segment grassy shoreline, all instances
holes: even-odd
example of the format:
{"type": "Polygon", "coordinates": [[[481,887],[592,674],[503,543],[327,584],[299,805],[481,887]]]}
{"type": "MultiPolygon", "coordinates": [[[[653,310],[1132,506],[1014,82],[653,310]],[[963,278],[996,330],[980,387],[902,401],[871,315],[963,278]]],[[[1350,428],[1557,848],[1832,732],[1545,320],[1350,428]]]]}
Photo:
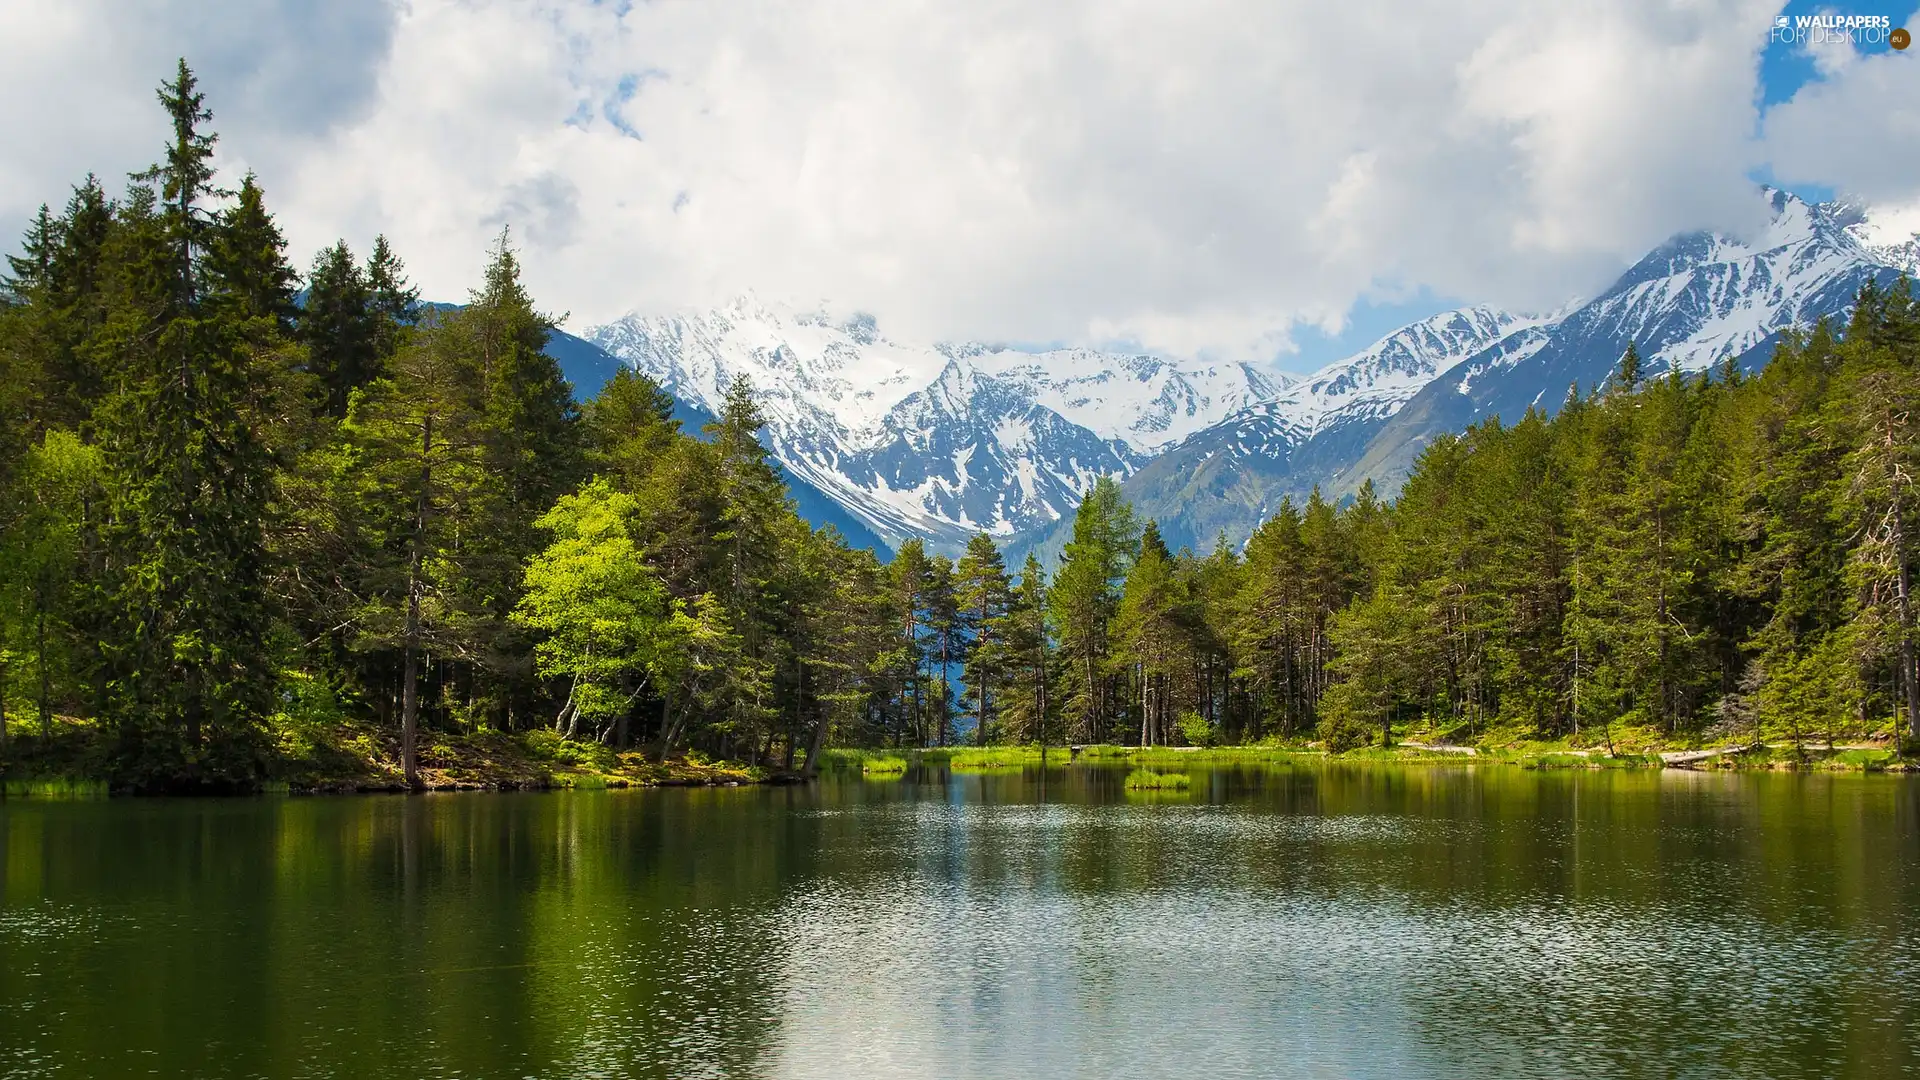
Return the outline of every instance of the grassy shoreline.
{"type": "MultiPolygon", "coordinates": [[[[1920,771],[1920,757],[1901,755],[1890,741],[1875,743],[1837,741],[1830,747],[1825,742],[1736,744],[1715,748],[1694,743],[1646,741],[1617,742],[1611,753],[1606,747],[1570,745],[1566,742],[1520,741],[1466,745],[1406,739],[1386,748],[1368,746],[1331,754],[1314,741],[1207,747],[1144,747],[1109,744],[1048,747],[1046,765],[1105,764],[1156,770],[1190,767],[1252,766],[1323,762],[1482,765],[1501,765],[1535,769],[1640,769],[1904,772],[1920,771]],[[1696,760],[1670,760],[1662,755],[1693,755],[1712,753],[1696,760]]],[[[1033,745],[869,750],[839,749],[826,751],[826,766],[864,768],[862,763],[880,759],[946,767],[953,773],[1016,771],[1041,765],[1041,751],[1033,745]]]]}
{"type": "MultiPolygon", "coordinates": [[[[1747,743],[1718,748],[1637,738],[1616,740],[1613,748],[1516,739],[1467,745],[1407,739],[1387,749],[1369,745],[1332,755],[1316,743],[1303,741],[1220,747],[1048,746],[1045,766],[1104,765],[1161,774],[1197,768],[1291,765],[1308,763],[1498,765],[1536,769],[1653,769],[1860,772],[1920,772],[1920,758],[1899,754],[1890,742],[1747,743]]],[[[521,732],[425,733],[421,749],[421,777],[426,791],[495,791],[687,786],[729,786],[796,781],[795,774],[690,754],[657,764],[638,751],[617,752],[600,744],[566,740],[549,729],[521,732]]],[[[404,792],[397,736],[376,726],[331,720],[323,724],[282,723],[274,727],[263,791],[297,794],[404,792]]],[[[6,754],[0,758],[0,796],[91,797],[109,792],[110,762],[102,732],[88,721],[62,716],[47,741],[34,723],[12,719],[6,754]]],[[[900,779],[914,766],[939,766],[955,774],[1015,773],[1042,766],[1042,749],[1032,744],[979,747],[828,749],[821,768],[878,780],[900,779]]]]}
{"type": "MultiPolygon", "coordinates": [[[[422,733],[419,770],[425,791],[521,791],[679,786],[728,786],[789,781],[785,774],[736,762],[710,760],[694,752],[656,764],[639,750],[618,752],[601,744],[567,740],[547,728],[522,732],[422,733]]],[[[405,793],[397,734],[372,725],[334,720],[324,724],[285,724],[274,727],[262,791],[301,794],[405,793]]],[[[106,794],[110,789],[111,764],[104,734],[89,720],[57,717],[51,740],[43,739],[37,723],[10,721],[7,751],[0,759],[0,795],[106,794]]]]}

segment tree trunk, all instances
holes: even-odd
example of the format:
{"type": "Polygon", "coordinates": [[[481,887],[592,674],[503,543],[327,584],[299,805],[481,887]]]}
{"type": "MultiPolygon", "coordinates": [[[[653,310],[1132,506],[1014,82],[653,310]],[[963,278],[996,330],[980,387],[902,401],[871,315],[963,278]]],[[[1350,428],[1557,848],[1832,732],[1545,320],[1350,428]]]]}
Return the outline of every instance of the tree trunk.
{"type": "Polygon", "coordinates": [[[1040,649],[1035,669],[1035,695],[1036,699],[1035,718],[1035,735],[1042,748],[1043,760],[1046,744],[1047,693],[1048,685],[1044,642],[1040,649]]]}
{"type": "MultiPolygon", "coordinates": [[[[50,701],[50,675],[47,657],[46,602],[44,590],[40,590],[37,605],[37,658],[39,681],[39,713],[43,742],[51,745],[52,713],[50,701]]],[[[4,736],[0,736],[0,743],[4,743],[4,736]]]]}
{"type": "Polygon", "coordinates": [[[1139,745],[1145,747],[1152,745],[1152,733],[1150,725],[1151,709],[1150,694],[1144,673],[1144,665],[1136,664],[1135,669],[1138,674],[1141,700],[1141,719],[1139,745]]]}
{"type": "Polygon", "coordinates": [[[807,755],[801,774],[804,779],[810,781],[816,778],[829,724],[829,715],[826,709],[821,709],[818,723],[813,730],[807,755]]]}
{"type": "Polygon", "coordinates": [[[409,788],[419,787],[417,764],[418,656],[415,642],[418,624],[418,608],[417,593],[410,588],[407,623],[408,629],[405,650],[402,701],[402,763],[404,781],[409,788]]]}
{"type": "Polygon", "coordinates": [[[404,782],[410,788],[419,788],[417,746],[419,691],[419,641],[421,634],[421,602],[424,535],[431,478],[432,423],[430,416],[423,421],[421,483],[416,502],[416,518],[409,567],[402,702],[402,762],[404,782]]]}
{"type": "Polygon", "coordinates": [[[1901,663],[1908,717],[1909,738],[1920,740],[1920,668],[1916,668],[1916,660],[1910,596],[1910,576],[1905,548],[1902,515],[1903,508],[1896,499],[1893,517],[1892,538],[1897,570],[1897,592],[1901,633],[1901,663]]]}
{"type": "Polygon", "coordinates": [[[672,691],[670,686],[662,686],[659,739],[655,746],[655,751],[652,755],[656,764],[664,762],[667,743],[673,723],[672,691]]]}
{"type": "Polygon", "coordinates": [[[983,667],[981,674],[981,684],[976,687],[977,702],[976,709],[976,745],[983,747],[987,745],[987,730],[985,724],[985,711],[989,679],[983,667]]]}
{"type": "Polygon", "coordinates": [[[941,670],[940,685],[941,695],[938,713],[939,730],[938,735],[938,745],[943,747],[947,745],[949,732],[951,705],[951,691],[948,674],[951,665],[950,644],[951,631],[950,626],[952,620],[950,616],[947,621],[949,625],[943,625],[940,633],[941,649],[941,670]]]}

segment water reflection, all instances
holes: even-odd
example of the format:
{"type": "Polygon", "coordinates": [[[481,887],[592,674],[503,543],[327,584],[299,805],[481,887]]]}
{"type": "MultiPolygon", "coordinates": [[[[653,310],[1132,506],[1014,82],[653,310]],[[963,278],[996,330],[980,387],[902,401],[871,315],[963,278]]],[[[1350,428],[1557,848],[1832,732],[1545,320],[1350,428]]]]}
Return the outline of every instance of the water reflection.
{"type": "Polygon", "coordinates": [[[194,1074],[220,1076],[1041,1076],[1920,1075],[1920,783],[1887,777],[1528,772],[1506,768],[1325,766],[1196,773],[1194,789],[1176,798],[1128,799],[1119,769],[959,776],[924,770],[890,782],[831,781],[809,788],[292,800],[0,804],[0,1071],[10,1075],[194,1074]]]}

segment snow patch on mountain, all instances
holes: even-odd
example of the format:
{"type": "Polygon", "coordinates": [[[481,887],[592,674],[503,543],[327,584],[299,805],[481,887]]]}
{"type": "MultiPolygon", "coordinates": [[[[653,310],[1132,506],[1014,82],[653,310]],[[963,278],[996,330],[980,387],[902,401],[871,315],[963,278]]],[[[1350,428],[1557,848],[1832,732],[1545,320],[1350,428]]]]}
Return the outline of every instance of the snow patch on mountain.
{"type": "Polygon", "coordinates": [[[1231,414],[1219,427],[1232,437],[1209,442],[1209,451],[1246,455],[1273,455],[1354,424],[1373,424],[1392,416],[1434,378],[1497,342],[1544,325],[1545,317],[1518,315],[1481,305],[1440,313],[1389,333],[1358,353],[1328,365],[1309,376],[1283,388],[1271,398],[1231,414]]]}
{"type": "Polygon", "coordinates": [[[915,535],[952,546],[979,529],[1002,535],[1056,520],[1099,475],[1127,476],[1150,456],[1250,404],[1268,399],[1291,385],[1285,376],[1246,365],[1074,349],[1027,352],[990,344],[907,344],[886,337],[870,315],[840,315],[763,302],[748,295],[720,308],[668,316],[631,315],[587,332],[586,338],[650,376],[676,396],[717,413],[733,378],[747,377],[768,423],[763,436],[775,458],[892,542],[915,535]]]}

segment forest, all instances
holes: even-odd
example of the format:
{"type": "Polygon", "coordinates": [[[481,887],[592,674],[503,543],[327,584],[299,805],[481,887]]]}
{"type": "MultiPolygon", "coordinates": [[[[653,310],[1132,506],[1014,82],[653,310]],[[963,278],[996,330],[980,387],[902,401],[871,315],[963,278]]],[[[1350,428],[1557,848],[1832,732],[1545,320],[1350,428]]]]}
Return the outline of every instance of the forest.
{"type": "Polygon", "coordinates": [[[1920,736],[1920,672],[1910,591],[1920,449],[1920,317],[1908,283],[1862,291],[1850,322],[1789,335],[1761,372],[1648,373],[1631,345],[1604,386],[1572,387],[1558,411],[1485,424],[1428,446],[1397,496],[1282,503],[1244,547],[1172,552],[1107,478],[1088,491],[1058,564],[1011,566],[985,533],[954,560],[909,541],[887,561],[799,518],[762,443],[753,387],[736,381],[714,425],[683,432],[661,387],[627,370],[599,389],[570,387],[544,347],[556,322],[529,297],[504,230],[465,305],[424,304],[384,237],[358,255],[343,239],[297,270],[256,177],[218,187],[210,109],[185,62],[158,93],[170,130],[159,161],[115,192],[91,175],[35,219],[0,279],[0,755],[11,760],[73,728],[91,731],[107,778],[123,790],[254,790],[278,776],[291,740],[331,724],[392,740],[406,783],[417,784],[423,746],[474,733],[551,738],[667,758],[692,752],[790,772],[811,767],[824,748],[1063,742],[1168,745],[1319,742],[1333,752],[1402,738],[1692,742],[1739,737],[1920,736]]]}

